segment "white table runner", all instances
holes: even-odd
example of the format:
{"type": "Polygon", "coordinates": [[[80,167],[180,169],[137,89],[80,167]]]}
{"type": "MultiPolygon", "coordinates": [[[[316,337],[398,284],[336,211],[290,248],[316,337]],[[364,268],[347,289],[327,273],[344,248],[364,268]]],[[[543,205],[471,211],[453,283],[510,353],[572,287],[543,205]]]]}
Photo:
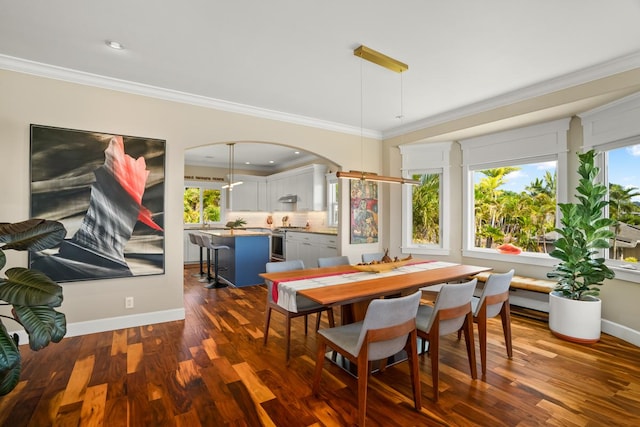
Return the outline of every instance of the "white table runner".
{"type": "Polygon", "coordinates": [[[376,273],[366,272],[357,272],[313,278],[280,282],[277,284],[278,298],[277,304],[289,311],[293,312],[297,312],[297,292],[301,290],[342,284],[367,280],[374,278],[398,276],[404,274],[418,272],[459,265],[460,264],[439,261],[435,262],[421,262],[414,264],[403,266],[387,272],[376,273]]]}

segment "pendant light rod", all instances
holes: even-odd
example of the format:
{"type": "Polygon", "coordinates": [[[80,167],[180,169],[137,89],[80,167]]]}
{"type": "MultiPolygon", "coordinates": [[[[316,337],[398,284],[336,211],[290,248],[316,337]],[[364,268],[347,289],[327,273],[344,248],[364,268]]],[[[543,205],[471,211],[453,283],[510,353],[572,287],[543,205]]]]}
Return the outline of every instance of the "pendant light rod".
{"type": "Polygon", "coordinates": [[[237,185],[243,184],[243,181],[234,182],[234,167],[235,155],[234,151],[235,143],[226,143],[229,147],[229,164],[228,179],[228,183],[221,188],[225,189],[228,188],[232,192],[233,187],[237,185]]]}
{"type": "MultiPolygon", "coordinates": [[[[354,55],[384,67],[395,72],[400,73],[408,70],[408,65],[362,45],[354,50],[354,55]]],[[[340,171],[336,173],[337,178],[354,179],[358,179],[364,181],[371,181],[391,183],[416,185],[420,185],[419,181],[407,178],[386,176],[364,171],[354,171],[352,170],[348,172],[340,171]]],[[[361,86],[360,90],[361,126],[361,164],[363,160],[363,137],[362,133],[363,125],[363,112],[362,87],[363,83],[362,72],[362,62],[361,65],[360,74],[361,86]]],[[[402,84],[401,87],[401,105],[403,103],[402,92],[402,84]]],[[[402,118],[403,110],[401,106],[400,118],[402,118]]]]}

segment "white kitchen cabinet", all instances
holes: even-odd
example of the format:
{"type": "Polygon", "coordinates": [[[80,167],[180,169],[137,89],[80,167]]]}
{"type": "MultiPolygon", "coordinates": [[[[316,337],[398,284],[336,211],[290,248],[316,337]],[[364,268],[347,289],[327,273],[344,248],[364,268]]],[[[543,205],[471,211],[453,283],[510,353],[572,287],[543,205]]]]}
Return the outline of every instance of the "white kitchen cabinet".
{"type": "Polygon", "coordinates": [[[266,177],[246,175],[234,175],[234,181],[241,181],[244,183],[233,187],[231,193],[231,211],[263,211],[267,209],[266,202],[267,198],[266,189],[266,177]]]}
{"type": "Polygon", "coordinates": [[[291,260],[298,259],[302,260],[306,268],[314,268],[318,266],[317,262],[318,258],[325,257],[332,257],[338,255],[337,244],[337,236],[317,233],[300,232],[286,231],[286,259],[291,260]]]}
{"type": "Polygon", "coordinates": [[[268,208],[273,211],[289,211],[293,210],[302,211],[323,211],[326,207],[325,181],[326,165],[314,164],[271,175],[267,179],[267,183],[269,198],[267,201],[268,208]],[[278,202],[279,198],[286,195],[297,195],[297,201],[296,205],[289,204],[278,202]]]}

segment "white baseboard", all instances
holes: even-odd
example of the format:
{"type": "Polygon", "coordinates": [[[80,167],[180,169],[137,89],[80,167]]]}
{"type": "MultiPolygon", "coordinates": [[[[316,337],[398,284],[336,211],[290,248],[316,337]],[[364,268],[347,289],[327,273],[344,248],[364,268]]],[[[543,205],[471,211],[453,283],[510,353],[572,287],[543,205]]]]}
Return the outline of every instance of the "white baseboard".
{"type": "MultiPolygon", "coordinates": [[[[67,332],[65,337],[71,337],[95,333],[115,330],[160,323],[185,319],[185,308],[176,309],[147,313],[93,320],[84,322],[79,322],[67,324],[67,332]]],[[[17,333],[19,337],[19,344],[28,344],[28,336],[24,330],[9,331],[10,334],[17,333]]]]}
{"type": "Polygon", "coordinates": [[[634,330],[628,327],[603,319],[601,322],[601,330],[605,333],[621,339],[634,345],[640,347],[640,331],[634,330]]]}

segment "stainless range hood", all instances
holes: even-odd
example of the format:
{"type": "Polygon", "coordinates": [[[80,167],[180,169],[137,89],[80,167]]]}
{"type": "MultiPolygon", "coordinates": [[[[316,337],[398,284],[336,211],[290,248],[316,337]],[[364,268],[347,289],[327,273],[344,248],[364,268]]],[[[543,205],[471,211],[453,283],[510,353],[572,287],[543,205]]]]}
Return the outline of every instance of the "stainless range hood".
{"type": "Polygon", "coordinates": [[[278,202],[283,203],[297,203],[298,196],[297,195],[289,194],[287,195],[281,196],[278,200],[278,202]]]}

